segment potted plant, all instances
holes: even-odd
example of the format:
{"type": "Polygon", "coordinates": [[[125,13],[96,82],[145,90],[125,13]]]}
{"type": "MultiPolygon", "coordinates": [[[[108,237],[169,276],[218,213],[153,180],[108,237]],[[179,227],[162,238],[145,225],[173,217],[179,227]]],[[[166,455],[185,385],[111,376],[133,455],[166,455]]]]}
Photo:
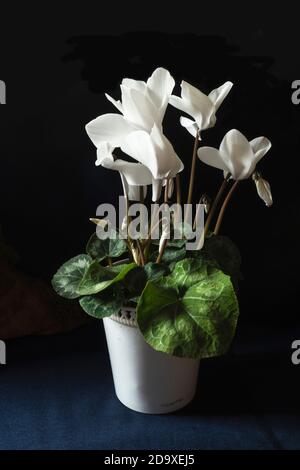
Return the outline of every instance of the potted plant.
{"type": "Polygon", "coordinates": [[[207,95],[185,81],[181,82],[181,97],[172,94],[175,83],[168,70],[157,68],[146,82],[124,78],[121,85],[121,102],[106,95],[119,112],[99,116],[86,126],[86,132],[98,150],[96,164],[120,172],[124,192],[119,209],[121,223],[116,224],[117,214],[107,206],[98,208],[97,217],[90,220],[96,224],[96,230],[87,243],[86,252],[67,261],[54,275],[52,283],[57,293],[69,299],[78,299],[81,306],[87,314],[103,320],[107,339],[116,393],[121,402],[131,409],[146,413],[165,413],[179,409],[191,401],[195,392],[200,359],[226,354],[235,333],[239,312],[237,293],[240,277],[240,254],[233,242],[219,233],[225,210],[240,181],[249,178],[253,179],[259,195],[269,207],[273,203],[270,186],[256,169],[256,165],[271,147],[270,141],[263,136],[249,141],[236,129],[227,132],[218,149],[199,146],[202,131],[215,125],[217,110],[231,89],[233,83],[227,82],[207,95]],[[182,212],[183,203],[179,177],[184,165],[163,132],[162,123],[168,103],[185,113],[180,122],[194,138],[187,202],[182,212]],[[220,188],[212,203],[205,194],[196,207],[192,207],[197,157],[203,162],[222,171],[224,177],[220,188]],[[115,148],[121,149],[132,160],[116,157],[115,148]],[[152,187],[152,209],[149,217],[149,187],[152,187]],[[110,216],[103,218],[105,211],[110,216]]]}

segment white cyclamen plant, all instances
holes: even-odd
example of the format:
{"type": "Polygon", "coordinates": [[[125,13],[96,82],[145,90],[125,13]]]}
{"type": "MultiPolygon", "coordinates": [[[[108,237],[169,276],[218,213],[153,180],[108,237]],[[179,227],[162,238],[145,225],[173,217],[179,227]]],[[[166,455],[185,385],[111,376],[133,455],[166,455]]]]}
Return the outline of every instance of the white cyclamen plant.
{"type": "MultiPolygon", "coordinates": [[[[258,137],[250,141],[235,128],[227,132],[218,149],[199,145],[202,138],[202,131],[215,125],[217,111],[232,87],[232,83],[228,81],[207,95],[185,81],[181,82],[181,97],[175,96],[173,92],[175,81],[167,70],[158,67],[146,82],[125,78],[121,84],[121,101],[105,95],[118,112],[101,115],[86,125],[86,131],[97,150],[96,165],[118,171],[121,177],[126,204],[127,213],[120,228],[110,231],[110,237],[100,240],[95,232],[88,242],[85,254],[80,254],[64,264],[53,277],[53,288],[61,295],[70,299],[78,298],[85,313],[97,318],[118,315],[123,305],[136,307],[137,325],[148,344],[158,351],[181,357],[200,358],[216,356],[226,352],[234,336],[239,312],[237,297],[238,284],[241,277],[239,251],[230,239],[219,234],[225,210],[240,181],[251,178],[254,182],[259,196],[267,206],[273,205],[270,185],[255,167],[272,146],[267,137],[258,137]],[[184,167],[181,160],[163,131],[163,121],[168,103],[186,114],[180,117],[180,123],[194,138],[187,202],[192,203],[195,181],[197,160],[223,171],[223,181],[214,199],[204,194],[200,199],[205,208],[206,217],[202,238],[197,250],[188,251],[185,228],[189,224],[176,225],[174,216],[169,225],[164,217],[158,223],[161,233],[159,241],[153,239],[152,234],[155,228],[151,219],[147,234],[143,237],[133,239],[127,230],[130,223],[129,210],[133,200],[145,203],[148,186],[152,186],[152,200],[158,202],[162,196],[164,204],[171,205],[174,197],[179,205],[183,203],[180,175],[184,167]],[[116,148],[126,154],[126,158],[119,158],[114,153],[116,148]],[[178,229],[182,236],[174,236],[178,229]],[[214,229],[210,226],[215,218],[214,229]],[[124,231],[128,234],[124,240],[124,231]]],[[[107,221],[93,218],[92,221],[102,228],[108,225],[107,221]]]]}

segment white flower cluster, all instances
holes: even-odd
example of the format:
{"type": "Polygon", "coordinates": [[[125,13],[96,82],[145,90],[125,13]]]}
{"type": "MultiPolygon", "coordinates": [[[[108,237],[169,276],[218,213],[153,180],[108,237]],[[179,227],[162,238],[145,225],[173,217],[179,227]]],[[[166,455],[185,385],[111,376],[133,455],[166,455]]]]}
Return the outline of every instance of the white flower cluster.
{"type": "MultiPolygon", "coordinates": [[[[163,133],[163,120],[168,103],[191,117],[181,116],[180,123],[197,139],[201,140],[201,131],[214,126],[216,122],[216,112],[231,89],[233,84],[228,81],[207,95],[183,80],[181,86],[181,98],[172,94],[175,84],[174,79],[165,68],[157,68],[146,82],[124,78],[121,84],[121,100],[117,101],[107,94],[107,98],[120,112],[101,115],[86,125],[86,131],[97,149],[97,158],[96,165],[119,171],[122,179],[125,195],[131,200],[140,200],[140,186],[142,186],[144,196],[148,185],[152,185],[152,200],[157,201],[160,196],[162,186],[183,170],[184,166],[170,142],[163,133]],[[117,158],[113,154],[115,148],[119,148],[136,161],[132,162],[117,158]]],[[[232,128],[224,137],[219,148],[205,147],[198,148],[198,157],[205,163],[223,171],[226,177],[229,172],[233,179],[238,180],[249,178],[254,174],[257,162],[267,153],[272,143],[265,137],[258,137],[250,141],[238,130],[232,128]]],[[[272,202],[272,198],[269,183],[260,181],[257,176],[255,180],[259,195],[269,207],[272,202]]]]}

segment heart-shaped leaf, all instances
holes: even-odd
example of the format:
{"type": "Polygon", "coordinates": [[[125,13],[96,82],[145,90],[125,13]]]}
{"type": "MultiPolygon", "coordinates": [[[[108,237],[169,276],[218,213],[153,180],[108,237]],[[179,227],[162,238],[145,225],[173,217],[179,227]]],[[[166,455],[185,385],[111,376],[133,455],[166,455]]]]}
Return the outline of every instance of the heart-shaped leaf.
{"type": "Polygon", "coordinates": [[[60,295],[64,297],[69,299],[73,299],[79,297],[80,295],[77,291],[78,287],[85,275],[93,260],[89,255],[82,254],[75,257],[64,263],[53,277],[52,281],[52,285],[56,292],[60,295]]]}
{"type": "Polygon", "coordinates": [[[81,306],[86,313],[91,316],[100,319],[109,316],[118,314],[120,310],[123,305],[124,299],[120,292],[117,289],[109,288],[99,294],[86,296],[82,297],[79,301],[81,306]]]}
{"type": "Polygon", "coordinates": [[[137,319],[139,327],[146,341],[156,350],[181,357],[200,358],[216,356],[226,352],[234,335],[238,316],[238,304],[230,278],[221,271],[210,265],[206,265],[204,260],[187,259],[177,263],[171,275],[157,281],[149,281],[146,286],[140,298],[137,308],[137,319]]]}
{"type": "Polygon", "coordinates": [[[134,263],[121,265],[119,272],[115,272],[109,268],[104,267],[99,264],[98,261],[93,261],[87,270],[82,280],[77,288],[77,293],[80,295],[90,295],[98,293],[104,290],[117,282],[122,281],[131,270],[136,268],[138,266],[134,263]]]}
{"type": "Polygon", "coordinates": [[[98,238],[96,233],[92,234],[87,244],[86,250],[89,255],[96,260],[100,261],[108,257],[111,258],[115,258],[119,257],[126,252],[127,248],[125,241],[121,239],[118,233],[111,230],[110,233],[110,238],[103,240],[98,238]]]}
{"type": "Polygon", "coordinates": [[[136,299],[142,292],[148,280],[157,280],[164,276],[168,271],[167,266],[163,264],[159,264],[151,262],[142,267],[141,266],[129,272],[124,280],[124,284],[127,289],[129,293],[128,300],[136,301],[136,299]]]}
{"type": "Polygon", "coordinates": [[[178,261],[171,272],[171,274],[165,278],[163,282],[166,287],[172,287],[177,289],[183,294],[188,288],[206,278],[212,271],[211,266],[205,259],[201,258],[185,258],[185,259],[178,261]]]}

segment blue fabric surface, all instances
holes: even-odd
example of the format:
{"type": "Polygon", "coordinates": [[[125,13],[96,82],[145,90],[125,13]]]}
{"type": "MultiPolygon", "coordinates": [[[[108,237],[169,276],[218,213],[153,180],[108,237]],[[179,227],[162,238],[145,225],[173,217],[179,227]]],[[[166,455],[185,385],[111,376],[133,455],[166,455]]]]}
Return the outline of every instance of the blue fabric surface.
{"type": "MultiPolygon", "coordinates": [[[[274,334],[263,348],[255,332],[247,329],[247,335],[237,339],[230,353],[227,357],[202,361],[196,398],[187,408],[170,415],[143,415],[127,409],[115,397],[109,363],[101,326],[94,324],[70,333],[50,337],[28,338],[11,341],[8,346],[7,365],[0,367],[0,449],[106,449],[110,450],[153,449],[175,450],[186,449],[300,449],[299,390],[296,385],[300,370],[290,362],[289,335],[274,334]]],[[[261,340],[265,337],[261,330],[261,340]]]]}

